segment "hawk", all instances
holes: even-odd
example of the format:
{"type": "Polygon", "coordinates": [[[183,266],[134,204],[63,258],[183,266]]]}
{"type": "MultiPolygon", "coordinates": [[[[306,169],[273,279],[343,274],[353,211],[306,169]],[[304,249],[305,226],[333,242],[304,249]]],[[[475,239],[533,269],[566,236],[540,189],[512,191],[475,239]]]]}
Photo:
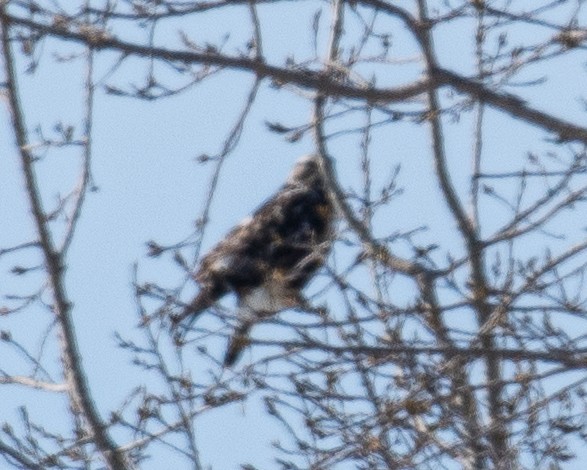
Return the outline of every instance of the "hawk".
{"type": "Polygon", "coordinates": [[[228,345],[224,361],[225,366],[232,366],[249,342],[249,332],[255,323],[266,317],[288,308],[304,305],[301,291],[323,264],[332,244],[334,208],[320,168],[320,158],[315,155],[309,155],[298,160],[284,185],[252,214],[229,232],[226,237],[205,255],[193,276],[200,289],[193,301],[174,320],[176,324],[183,322],[188,326],[203,312],[228,293],[236,293],[238,326],[228,345]]]}

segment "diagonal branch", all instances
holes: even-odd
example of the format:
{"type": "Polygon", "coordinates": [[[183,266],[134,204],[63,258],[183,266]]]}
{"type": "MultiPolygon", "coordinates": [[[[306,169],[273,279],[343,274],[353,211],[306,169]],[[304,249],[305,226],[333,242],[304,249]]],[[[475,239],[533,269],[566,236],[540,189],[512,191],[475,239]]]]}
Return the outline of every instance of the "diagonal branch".
{"type": "Polygon", "coordinates": [[[493,91],[479,82],[461,76],[455,73],[442,68],[436,67],[430,71],[434,81],[440,84],[449,86],[459,92],[470,96],[480,102],[487,104],[508,114],[549,132],[556,133],[560,141],[579,141],[587,144],[587,128],[579,126],[536,109],[530,106],[523,100],[515,95],[493,91]]]}
{"type": "Polygon", "coordinates": [[[32,214],[38,234],[40,246],[44,256],[46,270],[53,293],[53,308],[60,326],[62,335],[62,361],[71,401],[83,414],[87,422],[90,432],[94,437],[96,445],[111,470],[124,470],[128,468],[123,455],[118,450],[117,446],[110,437],[92,399],[82,366],[71,316],[71,303],[68,299],[63,281],[65,269],[62,253],[56,250],[43,208],[33,164],[34,159],[28,148],[28,140],[24,118],[21,108],[9,34],[9,21],[4,11],[5,5],[0,5],[1,35],[9,110],[11,115],[13,128],[32,214]]]}
{"type": "MultiPolygon", "coordinates": [[[[259,61],[257,57],[231,56],[221,54],[217,52],[182,51],[134,44],[117,39],[107,33],[86,32],[43,24],[26,18],[22,18],[1,12],[7,23],[26,27],[39,33],[91,46],[96,50],[108,50],[122,52],[126,54],[188,64],[206,64],[254,73],[259,78],[269,78],[280,84],[292,84],[330,96],[337,96],[368,101],[372,103],[402,102],[423,94],[431,87],[438,88],[448,86],[475,99],[544,130],[556,134],[561,141],[575,141],[587,144],[587,128],[576,125],[534,108],[515,95],[493,91],[483,84],[445,69],[437,65],[428,70],[428,79],[419,80],[411,84],[394,88],[379,88],[345,83],[328,73],[319,72],[306,68],[286,68],[267,64],[259,61]]],[[[420,35],[427,30],[426,26],[412,25],[420,35]]]]}
{"type": "Polygon", "coordinates": [[[294,84],[303,88],[315,90],[331,96],[341,96],[357,99],[364,99],[376,102],[386,102],[403,101],[419,95],[425,91],[428,85],[424,80],[402,87],[384,89],[380,88],[357,86],[346,84],[330,77],[328,73],[322,73],[306,68],[287,68],[270,65],[258,60],[258,57],[232,56],[210,51],[203,52],[191,50],[173,50],[159,47],[145,46],[122,41],[106,33],[101,34],[80,32],[72,29],[61,28],[47,25],[27,19],[14,16],[4,13],[3,17],[7,23],[26,27],[39,33],[90,46],[97,50],[107,50],[123,52],[125,54],[188,64],[204,64],[227,68],[254,73],[258,78],[271,78],[279,84],[294,84]]]}

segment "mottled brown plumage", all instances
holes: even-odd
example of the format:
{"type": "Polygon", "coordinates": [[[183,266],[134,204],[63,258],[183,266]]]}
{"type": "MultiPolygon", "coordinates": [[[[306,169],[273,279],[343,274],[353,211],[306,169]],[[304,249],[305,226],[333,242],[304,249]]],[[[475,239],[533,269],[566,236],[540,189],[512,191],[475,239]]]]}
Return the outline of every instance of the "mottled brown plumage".
{"type": "Polygon", "coordinates": [[[334,214],[334,209],[322,176],[318,156],[305,156],[297,162],[284,186],[249,217],[228,233],[226,237],[204,256],[194,277],[200,288],[199,293],[186,309],[176,319],[177,323],[186,320],[188,326],[196,317],[229,292],[236,293],[238,300],[238,316],[240,324],[234,337],[230,342],[224,363],[228,366],[234,364],[242,350],[249,342],[249,332],[252,325],[263,317],[300,304],[301,291],[324,262],[331,244],[334,214]]]}

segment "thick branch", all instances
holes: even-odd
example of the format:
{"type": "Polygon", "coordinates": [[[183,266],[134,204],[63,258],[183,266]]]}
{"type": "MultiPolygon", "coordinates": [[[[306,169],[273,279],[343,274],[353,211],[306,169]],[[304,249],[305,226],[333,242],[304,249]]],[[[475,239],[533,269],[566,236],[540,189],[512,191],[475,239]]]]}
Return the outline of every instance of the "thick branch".
{"type": "Polygon", "coordinates": [[[63,365],[71,399],[83,413],[97,446],[111,470],[123,470],[127,468],[123,456],[117,449],[117,445],[111,440],[94,404],[81,363],[81,357],[78,350],[71,315],[71,304],[67,297],[63,283],[64,268],[62,256],[55,248],[43,209],[33,165],[33,156],[28,149],[28,138],[19,99],[16,76],[9,35],[9,22],[2,6],[0,10],[2,25],[2,43],[8,100],[13,129],[17,144],[31,210],[38,234],[40,244],[45,260],[45,264],[53,294],[53,308],[62,331],[63,365]]]}
{"type": "Polygon", "coordinates": [[[10,15],[2,14],[8,23],[23,26],[40,33],[88,45],[97,50],[106,50],[119,51],[130,55],[191,64],[205,64],[251,72],[260,78],[270,78],[279,84],[294,84],[303,88],[315,90],[329,96],[337,96],[368,101],[374,103],[402,102],[425,93],[430,86],[437,87],[448,86],[477,100],[549,132],[555,133],[562,141],[577,141],[587,144],[587,129],[533,108],[514,95],[492,91],[481,83],[439,67],[429,70],[429,80],[420,80],[410,85],[394,88],[381,88],[358,86],[341,82],[329,74],[302,68],[284,68],[260,62],[257,57],[234,57],[214,52],[182,51],[139,45],[119,40],[105,33],[97,32],[87,33],[61,27],[45,25],[31,20],[10,15]]]}
{"type": "Polygon", "coordinates": [[[353,357],[361,354],[368,358],[385,358],[402,354],[411,355],[440,355],[444,357],[462,359],[465,363],[485,358],[489,355],[497,359],[516,362],[521,361],[538,361],[548,364],[562,364],[570,370],[584,370],[587,366],[587,348],[579,349],[570,352],[568,348],[553,348],[545,351],[514,348],[496,348],[490,351],[485,350],[482,346],[470,347],[446,346],[369,346],[365,345],[355,346],[347,344],[338,346],[306,337],[304,341],[290,341],[253,339],[252,344],[259,345],[284,347],[288,350],[313,350],[330,352],[340,356],[350,355],[353,357]]]}
{"type": "Polygon", "coordinates": [[[215,52],[183,51],[134,44],[119,40],[105,33],[83,33],[68,29],[45,25],[28,19],[20,18],[9,15],[4,15],[7,22],[13,24],[27,27],[37,32],[88,45],[97,50],[110,50],[123,52],[127,54],[153,59],[157,59],[188,64],[204,64],[251,72],[260,78],[271,78],[279,84],[294,84],[304,88],[315,90],[331,96],[343,96],[349,98],[364,99],[376,102],[390,102],[403,101],[416,96],[425,91],[427,85],[423,80],[407,86],[390,89],[379,89],[371,87],[358,87],[342,83],[326,74],[303,68],[284,68],[270,65],[260,61],[256,57],[230,56],[215,52]]]}
{"type": "Polygon", "coordinates": [[[492,91],[481,83],[474,81],[442,68],[436,68],[430,72],[437,83],[449,86],[462,93],[470,96],[481,102],[492,106],[516,118],[523,120],[540,128],[556,134],[561,141],[579,141],[587,144],[587,129],[573,124],[531,107],[525,101],[514,95],[492,91]]]}

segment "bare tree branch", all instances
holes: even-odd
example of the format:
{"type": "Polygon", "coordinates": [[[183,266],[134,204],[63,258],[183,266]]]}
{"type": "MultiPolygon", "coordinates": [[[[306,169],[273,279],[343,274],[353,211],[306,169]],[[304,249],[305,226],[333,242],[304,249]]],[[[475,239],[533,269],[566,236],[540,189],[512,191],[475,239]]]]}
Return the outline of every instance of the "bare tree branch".
{"type": "Polygon", "coordinates": [[[66,295],[63,281],[64,267],[62,253],[56,251],[52,237],[47,224],[47,220],[40,197],[33,165],[34,158],[27,149],[28,141],[18,93],[16,76],[10,43],[9,29],[10,25],[5,14],[5,5],[1,5],[0,18],[2,22],[2,42],[8,102],[14,133],[19,151],[28,197],[38,233],[40,246],[44,256],[47,273],[52,290],[54,303],[53,308],[63,335],[62,339],[64,370],[71,400],[83,412],[91,433],[95,436],[96,442],[111,470],[122,470],[127,468],[124,457],[117,451],[117,446],[110,437],[94,405],[81,364],[81,358],[77,346],[71,314],[71,304],[66,295]]]}

